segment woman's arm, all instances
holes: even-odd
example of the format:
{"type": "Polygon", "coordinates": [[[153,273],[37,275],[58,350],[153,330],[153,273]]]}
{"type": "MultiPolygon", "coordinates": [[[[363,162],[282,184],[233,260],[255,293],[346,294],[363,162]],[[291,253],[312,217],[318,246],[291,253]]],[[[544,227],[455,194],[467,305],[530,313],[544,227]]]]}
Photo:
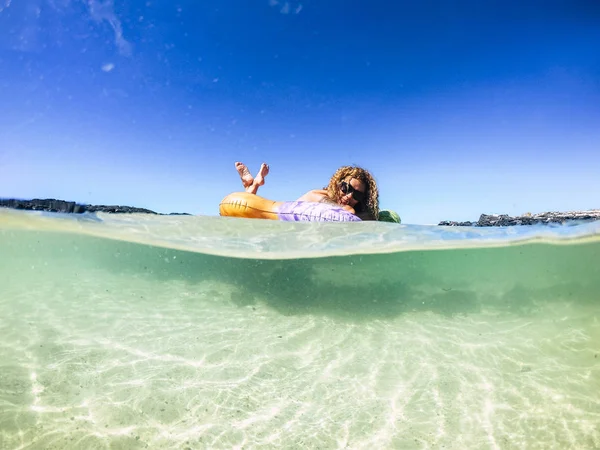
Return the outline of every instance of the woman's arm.
{"type": "Polygon", "coordinates": [[[328,195],[326,190],[311,190],[298,199],[297,201],[319,202],[326,201],[330,201],[336,203],[331,199],[330,199],[328,195]]]}
{"type": "Polygon", "coordinates": [[[326,203],[334,205],[339,206],[355,215],[355,210],[351,206],[347,205],[340,205],[328,196],[327,190],[311,190],[298,199],[297,201],[320,202],[326,203]]]}

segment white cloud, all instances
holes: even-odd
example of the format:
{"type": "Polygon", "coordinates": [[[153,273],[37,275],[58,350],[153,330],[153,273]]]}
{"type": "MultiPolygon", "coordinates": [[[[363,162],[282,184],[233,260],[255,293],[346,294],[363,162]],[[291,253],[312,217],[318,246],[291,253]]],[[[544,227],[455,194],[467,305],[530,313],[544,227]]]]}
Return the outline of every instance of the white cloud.
{"type": "Polygon", "coordinates": [[[0,1],[0,12],[1,12],[5,9],[11,6],[11,0],[4,0],[4,1],[2,4],[0,1]]]}
{"type": "Polygon", "coordinates": [[[291,13],[294,14],[298,14],[303,10],[303,5],[299,3],[292,1],[288,1],[282,2],[279,0],[269,0],[269,5],[272,7],[277,7],[280,13],[286,15],[291,13]]]}
{"type": "MultiPolygon", "coordinates": [[[[114,0],[28,0],[17,2],[10,0],[0,0],[0,15],[10,8],[12,15],[10,19],[13,24],[11,29],[0,28],[0,46],[7,46],[13,50],[26,51],[38,51],[43,47],[44,33],[51,34],[55,32],[54,28],[59,25],[54,24],[41,26],[39,21],[44,13],[50,9],[60,14],[70,13],[72,9],[79,9],[81,4],[86,6],[92,19],[96,21],[101,26],[109,25],[114,37],[114,43],[120,54],[127,56],[131,55],[132,45],[124,38],[122,25],[114,10],[114,0]]],[[[87,20],[87,16],[83,20],[87,20]]]]}
{"type": "Polygon", "coordinates": [[[115,43],[121,54],[128,56],[131,54],[131,44],[124,38],[121,23],[114,13],[114,9],[113,0],[87,0],[91,17],[97,21],[101,22],[106,21],[113,29],[115,37],[115,43]]]}

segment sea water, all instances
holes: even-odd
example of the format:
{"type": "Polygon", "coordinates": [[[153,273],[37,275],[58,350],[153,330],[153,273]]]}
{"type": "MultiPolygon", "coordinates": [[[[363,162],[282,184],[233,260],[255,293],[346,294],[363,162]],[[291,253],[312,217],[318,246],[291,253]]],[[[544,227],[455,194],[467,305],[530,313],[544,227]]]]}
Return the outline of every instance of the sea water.
{"type": "Polygon", "coordinates": [[[600,224],[479,229],[422,227],[381,223],[299,224],[215,217],[72,215],[29,213],[0,210],[0,448],[5,449],[228,449],[309,448],[332,449],[600,449],[600,224]]]}

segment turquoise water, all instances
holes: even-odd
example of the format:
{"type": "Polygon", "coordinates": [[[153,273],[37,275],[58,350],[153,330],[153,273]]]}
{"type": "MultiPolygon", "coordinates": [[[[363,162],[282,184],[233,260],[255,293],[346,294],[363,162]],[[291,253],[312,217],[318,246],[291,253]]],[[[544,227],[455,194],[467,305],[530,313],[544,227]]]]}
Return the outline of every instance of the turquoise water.
{"type": "Polygon", "coordinates": [[[351,224],[297,224],[212,217],[68,216],[0,211],[0,449],[273,448],[317,448],[576,449],[600,447],[600,224],[557,227],[461,229],[373,223],[351,224]]]}

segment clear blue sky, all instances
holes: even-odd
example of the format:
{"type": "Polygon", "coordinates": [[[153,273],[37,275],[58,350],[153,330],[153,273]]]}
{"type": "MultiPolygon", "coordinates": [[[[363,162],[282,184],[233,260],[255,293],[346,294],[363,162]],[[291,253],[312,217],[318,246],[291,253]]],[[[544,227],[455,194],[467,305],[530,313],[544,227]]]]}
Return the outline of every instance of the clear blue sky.
{"type": "Polygon", "coordinates": [[[444,219],[473,220],[482,212],[515,214],[551,210],[600,208],[600,3],[593,1],[405,1],[359,0],[295,1],[257,0],[150,1],[0,0],[0,197],[53,197],[87,203],[134,205],[159,211],[217,215],[219,202],[227,193],[241,189],[233,161],[245,161],[254,172],[263,160],[272,168],[260,195],[277,200],[295,199],[309,189],[321,188],[339,165],[358,164],[372,171],[380,187],[381,207],[397,210],[405,223],[435,223],[444,219]]]}

